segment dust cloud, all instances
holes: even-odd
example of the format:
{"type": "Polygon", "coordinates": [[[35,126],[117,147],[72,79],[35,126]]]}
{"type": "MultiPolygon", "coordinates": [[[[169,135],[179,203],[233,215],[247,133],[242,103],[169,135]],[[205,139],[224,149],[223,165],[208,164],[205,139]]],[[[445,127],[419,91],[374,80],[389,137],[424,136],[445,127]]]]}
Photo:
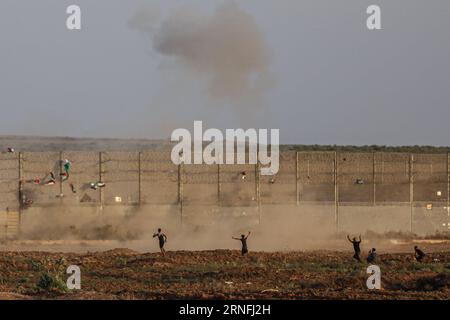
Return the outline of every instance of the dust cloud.
{"type": "MultiPolygon", "coordinates": [[[[277,205],[278,206],[262,208],[258,213],[257,208],[243,207],[190,207],[185,209],[182,217],[179,206],[118,207],[111,206],[101,209],[93,207],[76,208],[64,207],[31,208],[23,213],[20,238],[15,241],[23,245],[9,246],[9,250],[42,250],[79,252],[90,251],[101,251],[120,247],[145,252],[158,252],[158,241],[152,238],[153,233],[160,227],[168,237],[167,250],[205,250],[228,249],[240,250],[240,242],[231,238],[252,232],[247,242],[251,251],[280,251],[338,249],[351,249],[345,239],[345,233],[336,233],[333,216],[333,206],[302,206],[299,210],[297,206],[277,205]]],[[[385,238],[373,236],[372,240],[367,238],[363,232],[368,231],[355,224],[355,229],[363,233],[364,243],[363,247],[379,246],[386,242],[385,238]]],[[[385,231],[389,230],[388,224],[384,224],[385,231]]]]}
{"type": "Polygon", "coordinates": [[[71,240],[88,242],[92,240],[112,241],[115,247],[120,246],[141,250],[157,249],[157,241],[151,238],[153,234],[160,226],[169,238],[167,245],[169,250],[203,250],[226,249],[240,249],[240,242],[230,238],[252,231],[249,241],[255,249],[267,251],[295,249],[307,247],[309,242],[332,234],[332,230],[317,226],[311,230],[314,220],[308,218],[296,219],[288,213],[280,216],[275,209],[272,213],[265,211],[263,221],[259,223],[260,217],[256,209],[248,208],[223,208],[213,207],[209,208],[193,207],[187,209],[182,218],[178,206],[165,206],[146,208],[105,207],[101,212],[98,208],[73,208],[65,207],[30,208],[23,213],[20,239],[26,240],[59,241],[71,240]]]}
{"type": "MultiPolygon", "coordinates": [[[[206,81],[206,94],[215,102],[222,101],[240,109],[245,117],[245,109],[263,105],[263,95],[274,83],[274,78],[269,71],[270,61],[269,49],[265,41],[264,36],[252,16],[240,9],[236,2],[228,1],[217,7],[213,14],[209,16],[201,15],[185,5],[172,11],[166,18],[160,20],[160,15],[155,13],[148,9],[142,9],[129,19],[129,26],[151,36],[152,50],[173,63],[173,69],[187,73],[186,78],[196,82],[206,81]]],[[[177,92],[177,88],[171,88],[170,92],[177,92]]]]}

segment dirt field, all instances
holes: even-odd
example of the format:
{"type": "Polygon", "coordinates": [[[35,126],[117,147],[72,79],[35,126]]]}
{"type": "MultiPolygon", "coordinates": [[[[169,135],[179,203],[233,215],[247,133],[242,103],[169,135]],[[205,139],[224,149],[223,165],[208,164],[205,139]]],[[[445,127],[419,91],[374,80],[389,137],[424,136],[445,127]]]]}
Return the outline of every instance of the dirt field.
{"type": "Polygon", "coordinates": [[[381,269],[382,290],[371,290],[366,289],[367,264],[352,261],[351,252],[333,251],[276,252],[271,253],[253,252],[243,258],[238,251],[228,250],[204,251],[182,251],[170,252],[164,257],[157,253],[141,253],[127,249],[116,249],[103,252],[88,253],[4,252],[0,252],[0,299],[213,299],[450,299],[450,252],[439,245],[428,256],[425,263],[414,262],[410,253],[380,254],[377,264],[381,269]],[[73,263],[81,268],[81,290],[68,291],[65,285],[67,277],[64,270],[73,263]]]}

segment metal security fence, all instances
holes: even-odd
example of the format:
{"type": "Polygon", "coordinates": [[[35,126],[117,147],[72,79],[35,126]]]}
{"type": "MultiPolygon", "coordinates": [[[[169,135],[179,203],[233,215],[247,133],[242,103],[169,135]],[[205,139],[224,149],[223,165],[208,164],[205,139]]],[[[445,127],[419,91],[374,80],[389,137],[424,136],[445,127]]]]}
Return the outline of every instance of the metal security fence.
{"type": "Polygon", "coordinates": [[[0,211],[4,211],[8,208],[18,208],[18,204],[19,180],[21,179],[20,174],[19,166],[18,155],[12,154],[0,153],[0,211]]]}
{"type": "Polygon", "coordinates": [[[438,225],[448,230],[450,177],[449,154],[363,153],[341,152],[280,152],[280,170],[275,176],[261,176],[259,165],[174,165],[170,158],[170,150],[160,151],[130,152],[40,152],[0,153],[0,212],[22,212],[31,207],[62,206],[92,206],[100,208],[107,206],[169,205],[178,207],[182,216],[185,209],[198,206],[231,207],[251,207],[260,212],[264,206],[295,206],[327,204],[333,207],[331,214],[338,230],[345,206],[397,206],[408,207],[410,211],[409,229],[413,230],[429,212],[434,211],[439,220],[438,225]],[[70,161],[70,172],[66,173],[63,164],[70,161]]]}

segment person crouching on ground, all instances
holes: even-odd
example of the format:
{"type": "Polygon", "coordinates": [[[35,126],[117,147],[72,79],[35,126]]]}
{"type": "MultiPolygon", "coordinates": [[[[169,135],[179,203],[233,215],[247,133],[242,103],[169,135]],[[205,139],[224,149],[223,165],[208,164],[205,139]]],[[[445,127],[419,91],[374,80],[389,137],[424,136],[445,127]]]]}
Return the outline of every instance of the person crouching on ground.
{"type": "Polygon", "coordinates": [[[368,256],[366,260],[369,263],[375,263],[376,261],[377,256],[376,249],[374,248],[372,248],[369,252],[368,256]]]}

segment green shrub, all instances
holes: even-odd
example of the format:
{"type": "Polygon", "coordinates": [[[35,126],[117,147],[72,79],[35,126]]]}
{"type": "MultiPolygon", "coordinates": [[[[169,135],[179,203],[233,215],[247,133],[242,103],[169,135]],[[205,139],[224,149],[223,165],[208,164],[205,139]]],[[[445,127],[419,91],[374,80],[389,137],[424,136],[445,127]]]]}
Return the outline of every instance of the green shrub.
{"type": "Polygon", "coordinates": [[[43,290],[50,291],[54,290],[58,291],[65,292],[68,290],[66,283],[58,276],[52,275],[52,274],[48,272],[43,272],[38,282],[37,287],[43,290]]]}

